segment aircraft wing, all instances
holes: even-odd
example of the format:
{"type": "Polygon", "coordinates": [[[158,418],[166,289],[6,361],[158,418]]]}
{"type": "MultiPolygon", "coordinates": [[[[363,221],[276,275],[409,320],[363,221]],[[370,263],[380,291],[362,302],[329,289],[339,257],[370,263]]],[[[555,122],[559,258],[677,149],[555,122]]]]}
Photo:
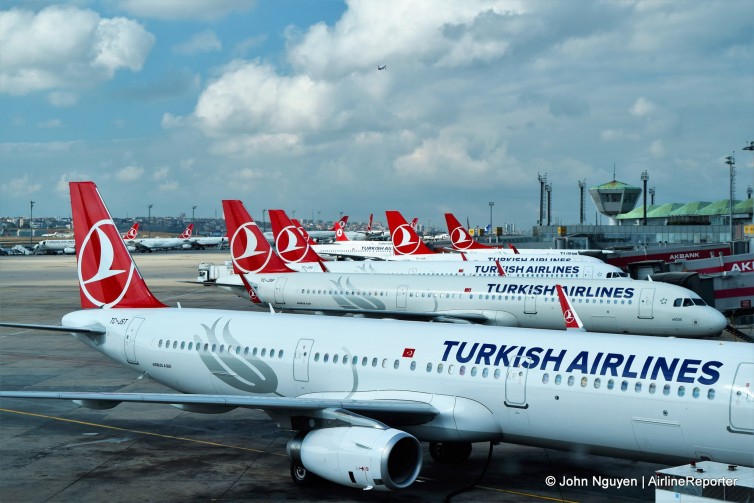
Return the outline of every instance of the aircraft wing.
{"type": "Polygon", "coordinates": [[[422,424],[430,421],[441,413],[433,405],[424,402],[405,400],[366,400],[268,396],[211,395],[205,394],[153,393],[123,393],[26,391],[0,391],[0,398],[47,399],[57,399],[72,400],[90,408],[109,409],[123,402],[138,403],[158,403],[184,406],[188,410],[202,411],[202,406],[208,410],[213,407],[230,408],[239,407],[257,409],[272,413],[296,415],[311,415],[317,417],[337,418],[348,421],[342,414],[338,415],[337,411],[345,411],[369,418],[401,424],[422,424]]]}

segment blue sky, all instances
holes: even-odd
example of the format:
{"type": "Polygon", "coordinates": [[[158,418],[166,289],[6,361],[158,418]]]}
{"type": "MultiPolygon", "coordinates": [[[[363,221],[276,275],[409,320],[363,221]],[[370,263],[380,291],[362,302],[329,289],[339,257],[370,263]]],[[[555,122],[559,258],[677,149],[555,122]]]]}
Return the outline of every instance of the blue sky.
{"type": "MultiPolygon", "coordinates": [[[[489,222],[489,201],[494,201],[493,222],[528,228],[538,219],[539,173],[546,173],[552,188],[552,219],[563,224],[578,223],[578,180],[591,187],[613,179],[640,186],[640,172],[647,170],[659,203],[728,198],[727,154],[737,157],[737,198],[742,199],[754,181],[752,154],[740,149],[754,138],[754,3],[747,0],[697,2],[646,0],[597,1],[477,0],[464,1],[120,0],[53,2],[33,1],[0,3],[0,216],[24,216],[35,200],[34,215],[69,215],[67,181],[95,180],[114,216],[141,216],[153,203],[152,216],[188,215],[195,204],[197,217],[221,216],[221,199],[241,199],[257,220],[265,208],[283,208],[299,217],[331,219],[343,212],[355,220],[366,220],[371,212],[384,222],[384,210],[395,209],[426,224],[441,225],[448,210],[478,226],[489,222]]],[[[594,221],[594,206],[587,200],[587,221],[594,221]]]]}

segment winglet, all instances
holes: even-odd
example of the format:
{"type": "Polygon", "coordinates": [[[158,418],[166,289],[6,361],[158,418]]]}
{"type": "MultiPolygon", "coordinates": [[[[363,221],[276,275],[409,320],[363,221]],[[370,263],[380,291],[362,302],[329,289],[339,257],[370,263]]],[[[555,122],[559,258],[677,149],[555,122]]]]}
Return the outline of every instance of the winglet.
{"type": "Polygon", "coordinates": [[[281,259],[287,263],[312,263],[319,262],[321,259],[311,247],[308,241],[291,219],[290,220],[284,210],[276,209],[270,209],[269,212],[276,250],[281,259]]]}
{"type": "Polygon", "coordinates": [[[77,257],[81,304],[83,308],[150,308],[167,307],[154,297],[143,279],[93,182],[69,182],[77,257]]]}
{"type": "Polygon", "coordinates": [[[499,260],[495,260],[496,267],[498,272],[499,276],[506,276],[505,271],[499,260]]]}
{"type": "Polygon", "coordinates": [[[435,253],[425,245],[416,232],[406,221],[400,212],[393,210],[387,210],[386,214],[395,256],[396,255],[426,255],[435,253]]]}
{"type": "Polygon", "coordinates": [[[452,213],[445,213],[445,217],[451,242],[454,249],[459,250],[472,250],[476,249],[481,250],[485,250],[493,248],[476,241],[461,224],[452,213]]]}
{"type": "Polygon", "coordinates": [[[564,319],[566,326],[566,330],[586,331],[583,324],[577,314],[571,303],[560,284],[556,284],[556,287],[564,319]]]}
{"type": "Polygon", "coordinates": [[[229,244],[234,270],[237,274],[252,273],[266,273],[293,272],[273,251],[267,240],[247,211],[240,200],[222,200],[223,208],[229,240],[229,244]]]}

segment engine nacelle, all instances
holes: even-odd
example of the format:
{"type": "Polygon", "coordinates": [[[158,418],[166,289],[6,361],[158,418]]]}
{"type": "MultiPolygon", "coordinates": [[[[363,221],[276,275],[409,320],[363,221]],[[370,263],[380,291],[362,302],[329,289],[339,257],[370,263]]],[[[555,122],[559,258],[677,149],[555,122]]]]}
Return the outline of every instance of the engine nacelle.
{"type": "Polygon", "coordinates": [[[188,250],[193,248],[193,246],[191,244],[185,243],[181,245],[181,248],[184,250],[188,250]]]}
{"type": "Polygon", "coordinates": [[[408,433],[394,429],[383,429],[363,427],[334,427],[314,430],[309,432],[301,432],[288,442],[287,449],[288,455],[293,463],[298,463],[312,473],[330,481],[350,487],[387,491],[407,488],[417,479],[422,463],[422,450],[419,441],[408,433]]]}

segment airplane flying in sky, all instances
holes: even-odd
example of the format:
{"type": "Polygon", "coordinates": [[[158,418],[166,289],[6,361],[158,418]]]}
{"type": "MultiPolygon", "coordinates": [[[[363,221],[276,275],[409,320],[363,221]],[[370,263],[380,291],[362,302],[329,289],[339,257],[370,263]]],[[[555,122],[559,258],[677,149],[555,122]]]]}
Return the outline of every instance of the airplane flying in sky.
{"type": "Polygon", "coordinates": [[[62,326],[0,324],[4,326],[67,332],[108,357],[177,391],[173,393],[138,393],[22,390],[0,392],[0,398],[70,399],[90,408],[105,409],[122,402],[170,404],[192,412],[223,412],[238,407],[264,410],[281,426],[297,432],[288,443],[292,478],[302,484],[316,475],[347,487],[395,491],[412,485],[422,465],[420,441],[429,441],[432,458],[458,461],[468,458],[472,442],[508,442],[580,452],[677,463],[700,459],[751,466],[754,449],[754,359],[746,343],[646,337],[638,345],[635,338],[618,335],[460,325],[294,315],[167,307],[152,295],[122,241],[92,182],[71,182],[71,190],[82,309],[63,316],[62,326]]]}
{"type": "MultiPolygon", "coordinates": [[[[460,264],[456,261],[329,261],[325,262],[299,232],[283,210],[269,210],[270,220],[277,252],[281,259],[292,269],[299,271],[315,271],[387,274],[452,275],[467,276],[551,277],[591,279],[628,278],[627,274],[623,272],[617,267],[600,262],[590,263],[571,261],[570,257],[543,256],[540,261],[528,263],[478,261],[467,261],[460,264]]],[[[235,234],[236,228],[252,220],[240,201],[234,201],[223,201],[224,208],[229,205],[241,206],[230,214],[238,215],[241,221],[237,222],[235,218],[225,219],[229,234],[235,234]]],[[[257,246],[266,251],[267,241],[256,239],[257,246]]]]}
{"type": "Polygon", "coordinates": [[[189,223],[186,229],[177,237],[168,237],[146,238],[135,239],[126,241],[127,245],[134,246],[137,251],[144,252],[161,251],[175,249],[190,249],[194,247],[191,242],[191,238],[194,225],[193,223],[189,223]]]}

